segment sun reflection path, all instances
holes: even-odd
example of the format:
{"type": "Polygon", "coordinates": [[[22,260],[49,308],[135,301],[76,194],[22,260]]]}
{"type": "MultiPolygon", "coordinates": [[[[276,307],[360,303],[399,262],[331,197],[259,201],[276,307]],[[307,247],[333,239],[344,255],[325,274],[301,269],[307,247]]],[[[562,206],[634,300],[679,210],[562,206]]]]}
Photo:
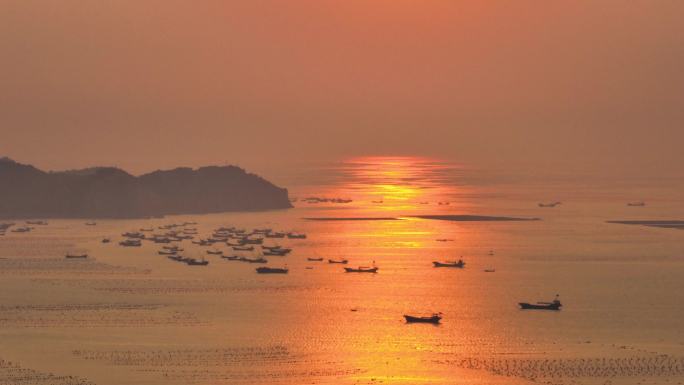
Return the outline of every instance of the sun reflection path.
{"type": "Polygon", "coordinates": [[[346,160],[337,169],[331,171],[339,173],[338,183],[334,184],[328,193],[339,196],[351,197],[359,208],[369,208],[385,211],[410,211],[451,201],[463,193],[465,187],[459,183],[459,177],[462,173],[464,167],[438,160],[420,157],[362,157],[346,160]]]}

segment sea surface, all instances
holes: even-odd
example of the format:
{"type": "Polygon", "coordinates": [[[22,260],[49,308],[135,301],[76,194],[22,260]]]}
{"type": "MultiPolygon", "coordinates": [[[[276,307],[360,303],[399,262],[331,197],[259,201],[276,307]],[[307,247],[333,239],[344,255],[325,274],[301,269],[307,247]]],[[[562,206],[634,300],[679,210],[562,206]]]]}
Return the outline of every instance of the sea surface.
{"type": "Polygon", "coordinates": [[[0,239],[0,384],[146,384],[684,384],[684,229],[607,223],[611,220],[684,220],[684,183],[681,179],[605,178],[573,175],[509,175],[501,171],[479,170],[430,159],[407,157],[374,157],[354,159],[305,171],[291,177],[290,192],[296,208],[279,211],[182,216],[137,220],[96,220],[97,225],[87,227],[84,220],[52,220],[28,233],[7,232],[0,239]],[[266,243],[294,248],[288,257],[268,257],[268,266],[289,268],[287,275],[258,275],[253,264],[225,260],[205,252],[218,247],[227,255],[258,256],[259,252],[233,252],[226,244],[202,247],[183,240],[184,255],[209,260],[209,266],[187,266],[157,254],[162,245],[146,242],[140,248],[119,246],[123,232],[183,222],[197,222],[198,237],[207,238],[217,227],[264,228],[305,233],[306,239],[266,239],[266,243]],[[517,302],[551,301],[557,293],[564,306],[561,311],[522,311],[517,302]],[[420,215],[474,215],[539,220],[423,220],[420,215]],[[444,315],[440,325],[405,323],[403,314],[426,315],[438,312],[444,315]],[[345,258],[351,267],[376,265],[378,274],[345,273],[342,266],[326,260],[345,258]],[[465,269],[433,268],[432,261],[465,260],[465,269]],[[313,197],[348,199],[348,203],[314,202],[313,197]],[[86,260],[66,260],[67,253],[89,253],[86,260]],[[630,207],[626,203],[644,200],[645,207],[630,207]],[[556,207],[537,206],[560,200],[556,207]],[[322,256],[323,263],[306,260],[322,256]]]}

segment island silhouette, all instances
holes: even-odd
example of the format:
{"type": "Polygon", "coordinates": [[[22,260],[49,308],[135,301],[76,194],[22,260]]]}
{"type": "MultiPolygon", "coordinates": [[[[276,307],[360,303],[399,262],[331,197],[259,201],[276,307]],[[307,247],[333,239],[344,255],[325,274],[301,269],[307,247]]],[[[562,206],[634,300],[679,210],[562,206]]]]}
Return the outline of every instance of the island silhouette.
{"type": "Polygon", "coordinates": [[[97,167],[71,171],[47,172],[30,165],[23,164],[4,157],[0,161],[0,218],[140,218],[179,214],[200,214],[239,211],[258,211],[291,208],[287,189],[279,187],[261,177],[236,166],[211,166],[195,169],[182,167],[170,170],[159,170],[136,177],[116,167],[97,167]]]}

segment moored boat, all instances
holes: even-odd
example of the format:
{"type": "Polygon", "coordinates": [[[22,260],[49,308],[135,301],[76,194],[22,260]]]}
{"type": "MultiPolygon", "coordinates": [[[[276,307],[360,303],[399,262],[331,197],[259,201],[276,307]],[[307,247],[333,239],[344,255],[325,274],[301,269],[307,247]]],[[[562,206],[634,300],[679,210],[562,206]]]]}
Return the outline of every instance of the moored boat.
{"type": "Polygon", "coordinates": [[[350,268],[346,267],[344,268],[345,272],[350,273],[377,273],[377,272],[379,268],[374,266],[375,267],[367,267],[361,266],[357,268],[350,268]]]}
{"type": "Polygon", "coordinates": [[[255,269],[258,274],[287,274],[289,270],[286,268],[280,268],[264,267],[260,267],[255,269]]]}
{"type": "Polygon", "coordinates": [[[537,302],[536,304],[526,303],[519,303],[520,309],[531,310],[552,310],[556,311],[561,309],[562,305],[558,298],[557,294],[553,302],[537,302]]]}
{"type": "Polygon", "coordinates": [[[627,206],[634,207],[642,207],[646,206],[646,203],[642,201],[638,201],[636,202],[629,202],[628,201],[627,206]]]}
{"type": "Polygon", "coordinates": [[[290,233],[286,234],[289,239],[305,239],[308,237],[305,235],[307,234],[290,232],[290,233]]]}
{"type": "Polygon", "coordinates": [[[308,261],[317,262],[323,261],[323,258],[307,258],[308,261]]]}
{"type": "Polygon", "coordinates": [[[348,262],[348,260],[344,259],[340,260],[336,260],[328,259],[328,263],[333,264],[347,264],[348,262]]]}
{"type": "Polygon", "coordinates": [[[66,254],[65,257],[67,259],[84,259],[88,258],[88,254],[66,254]]]}
{"type": "Polygon", "coordinates": [[[251,263],[266,263],[269,261],[265,259],[260,257],[261,258],[250,258],[243,257],[239,258],[239,260],[244,262],[251,263]]]}
{"type": "Polygon", "coordinates": [[[461,259],[457,260],[459,261],[449,262],[443,262],[433,261],[434,268],[435,267],[445,267],[460,268],[464,268],[465,264],[465,262],[461,259]]]}
{"type": "Polygon", "coordinates": [[[139,247],[142,245],[140,240],[134,239],[129,239],[119,242],[119,245],[126,247],[139,247]]]}
{"type": "Polygon", "coordinates": [[[407,323],[426,323],[437,324],[441,321],[442,317],[441,313],[434,313],[433,315],[429,316],[418,316],[404,315],[404,317],[407,323]]]}
{"type": "Polygon", "coordinates": [[[194,266],[205,266],[209,264],[209,261],[203,260],[205,259],[199,260],[191,258],[185,261],[187,265],[194,266]]]}

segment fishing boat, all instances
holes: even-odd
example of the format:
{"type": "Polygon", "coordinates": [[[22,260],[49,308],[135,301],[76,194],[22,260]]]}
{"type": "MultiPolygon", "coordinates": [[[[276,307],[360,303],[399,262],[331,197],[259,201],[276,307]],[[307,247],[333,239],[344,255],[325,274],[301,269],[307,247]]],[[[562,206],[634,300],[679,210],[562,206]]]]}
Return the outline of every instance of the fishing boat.
{"type": "Polygon", "coordinates": [[[105,244],[103,243],[109,243],[112,241],[108,238],[103,238],[101,242],[101,243],[105,244]]]}
{"type": "Polygon", "coordinates": [[[267,250],[263,251],[263,255],[266,256],[284,256],[288,254],[291,250],[289,249],[273,249],[271,250],[267,250]]]}
{"type": "Polygon", "coordinates": [[[254,246],[232,246],[233,250],[238,251],[252,251],[254,250],[254,246]]]}
{"type": "Polygon", "coordinates": [[[634,207],[642,207],[646,206],[646,203],[642,201],[638,201],[636,202],[631,202],[627,203],[627,206],[634,207]]]}
{"type": "Polygon", "coordinates": [[[230,260],[239,260],[240,257],[236,255],[232,255],[234,256],[222,256],[223,259],[230,260]]]}
{"type": "Polygon", "coordinates": [[[323,261],[323,258],[307,258],[308,261],[317,262],[323,261]]]}
{"type": "Polygon", "coordinates": [[[520,309],[533,310],[552,310],[556,311],[561,309],[562,305],[558,298],[557,294],[553,302],[537,302],[536,304],[524,303],[519,303],[520,309]]]}
{"type": "Polygon", "coordinates": [[[465,262],[461,259],[457,260],[459,261],[449,262],[443,262],[433,261],[434,268],[435,267],[443,267],[460,268],[464,268],[465,264],[465,262]]]}
{"type": "Polygon", "coordinates": [[[495,269],[493,268],[488,268],[483,270],[485,271],[483,272],[491,273],[495,272],[495,269]]]}
{"type": "Polygon", "coordinates": [[[556,202],[546,203],[538,203],[538,206],[544,208],[552,208],[557,206],[561,204],[561,202],[557,201],[556,202]]]}
{"type": "Polygon", "coordinates": [[[305,239],[307,238],[306,234],[302,234],[290,232],[290,233],[287,234],[287,237],[290,239],[305,239]]]}
{"type": "Polygon", "coordinates": [[[336,260],[328,259],[328,263],[333,264],[347,264],[348,262],[348,260],[344,259],[340,260],[336,260]]]}
{"type": "Polygon", "coordinates": [[[177,251],[173,250],[161,250],[157,252],[159,253],[157,254],[162,255],[173,255],[177,254],[177,251]]]}
{"type": "Polygon", "coordinates": [[[239,260],[244,262],[251,263],[268,263],[268,260],[265,259],[260,257],[261,258],[251,258],[241,257],[243,258],[239,258],[239,260]]]}
{"type": "Polygon", "coordinates": [[[345,272],[350,273],[377,273],[377,272],[379,268],[374,266],[375,267],[367,267],[361,266],[357,268],[350,268],[346,267],[344,268],[345,272]]]}
{"type": "Polygon", "coordinates": [[[260,267],[255,269],[258,274],[287,274],[289,270],[286,268],[278,268],[264,267],[260,267]]]}
{"type": "Polygon", "coordinates": [[[261,248],[265,250],[277,250],[282,248],[282,246],[278,245],[271,246],[265,245],[261,245],[261,248]]]}
{"type": "Polygon", "coordinates": [[[121,235],[124,237],[137,239],[141,239],[145,238],[145,235],[139,232],[126,232],[121,235]]]}
{"type": "Polygon", "coordinates": [[[209,261],[203,260],[205,259],[199,260],[191,258],[186,260],[186,264],[192,266],[205,266],[209,264],[209,261]]]}
{"type": "Polygon", "coordinates": [[[66,254],[65,257],[67,259],[84,259],[88,258],[88,254],[66,254]]]}
{"type": "Polygon", "coordinates": [[[140,240],[134,239],[130,239],[119,242],[119,245],[126,247],[139,247],[142,245],[140,240]]]}
{"type": "Polygon", "coordinates": [[[274,233],[269,233],[265,234],[265,237],[268,238],[283,238],[287,235],[284,233],[280,232],[276,232],[274,233]]]}
{"type": "Polygon", "coordinates": [[[162,245],[162,249],[174,251],[183,251],[183,249],[179,248],[180,247],[174,245],[170,246],[165,246],[167,245],[163,246],[162,245]]]}
{"type": "Polygon", "coordinates": [[[223,251],[219,250],[206,250],[207,254],[212,255],[222,255],[223,253],[223,251]]]}
{"type": "Polygon", "coordinates": [[[442,317],[441,313],[435,313],[430,316],[418,316],[404,315],[404,317],[407,323],[427,323],[436,324],[440,323],[442,317]]]}

